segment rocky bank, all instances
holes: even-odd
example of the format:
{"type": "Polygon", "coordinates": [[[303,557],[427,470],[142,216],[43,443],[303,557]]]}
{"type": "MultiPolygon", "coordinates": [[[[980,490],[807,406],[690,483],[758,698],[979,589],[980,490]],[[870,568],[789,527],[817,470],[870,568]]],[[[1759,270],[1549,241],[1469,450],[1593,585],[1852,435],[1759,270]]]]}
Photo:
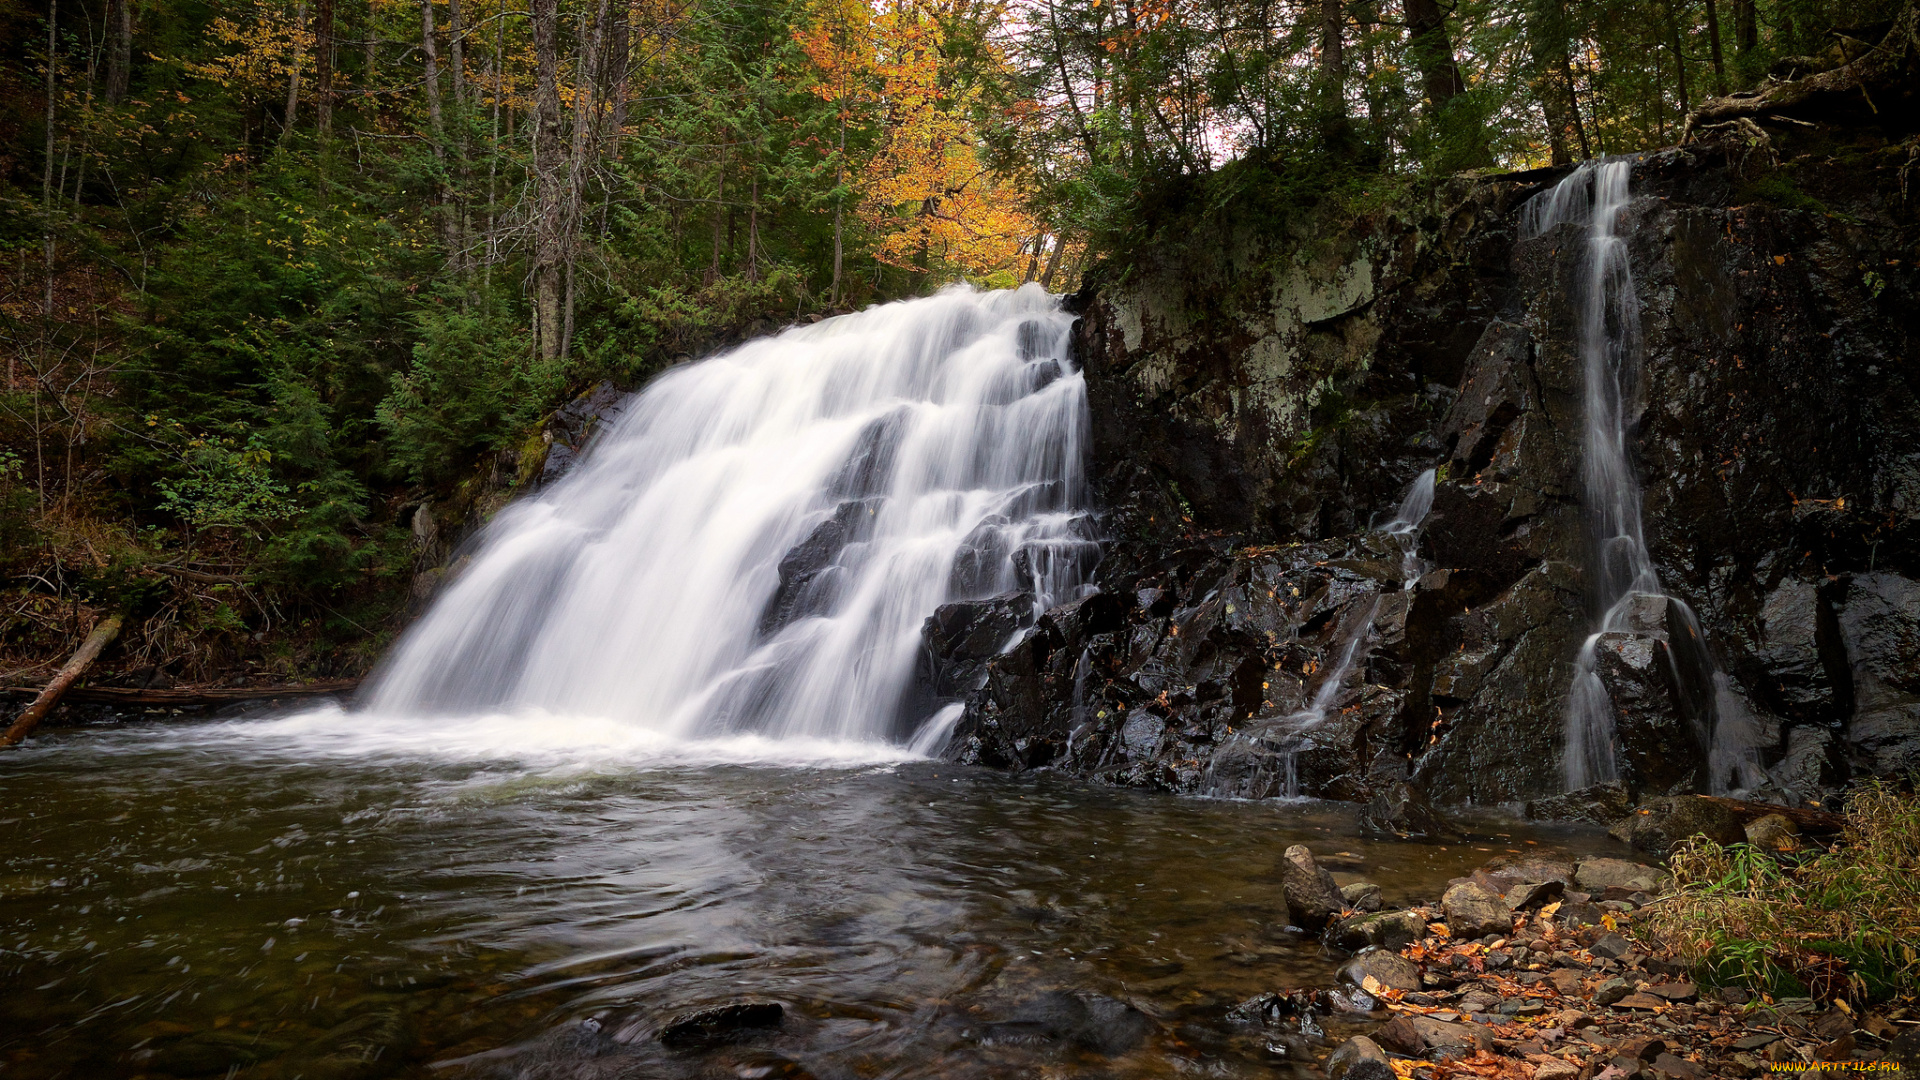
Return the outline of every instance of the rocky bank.
{"type": "Polygon", "coordinates": [[[1579,484],[1581,381],[1571,297],[1584,246],[1574,225],[1522,238],[1519,207],[1565,175],[1559,171],[1458,178],[1365,212],[1329,207],[1275,224],[1195,212],[1183,234],[1073,298],[1093,420],[1092,459],[1105,539],[1095,595],[1034,617],[1022,596],[951,605],[927,622],[923,683],[936,698],[965,703],[948,752],[957,760],[1015,770],[1056,769],[1115,784],[1252,797],[1289,793],[1361,801],[1424,792],[1440,803],[1530,800],[1547,816],[1612,816],[1643,796],[1709,790],[1708,751],[1719,716],[1750,724],[1765,778],[1735,793],[1792,805],[1824,802],[1851,778],[1920,769],[1920,311],[1915,295],[1920,219],[1904,191],[1914,146],[1898,130],[1814,125],[1766,141],[1723,136],[1633,158],[1632,200],[1622,222],[1637,288],[1644,375],[1630,391],[1630,434],[1645,492],[1647,541],[1665,588],[1699,615],[1699,636],[1665,602],[1642,604],[1631,630],[1601,641],[1598,667],[1613,700],[1623,783],[1590,799],[1563,800],[1563,710],[1575,655],[1592,626],[1579,484]],[[1412,537],[1379,531],[1422,471],[1437,471],[1431,511],[1412,537]]]}

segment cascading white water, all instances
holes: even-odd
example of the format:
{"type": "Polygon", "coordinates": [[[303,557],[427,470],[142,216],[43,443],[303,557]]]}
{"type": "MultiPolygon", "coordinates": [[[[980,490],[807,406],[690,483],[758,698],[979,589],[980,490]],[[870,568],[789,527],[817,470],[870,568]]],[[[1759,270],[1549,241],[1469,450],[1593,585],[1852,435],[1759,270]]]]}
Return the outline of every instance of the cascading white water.
{"type": "MultiPolygon", "coordinates": [[[[1381,602],[1381,593],[1373,592],[1363,608],[1351,610],[1336,639],[1341,642],[1333,664],[1327,670],[1308,705],[1299,712],[1239,731],[1214,755],[1205,789],[1209,794],[1231,797],[1256,796],[1274,787],[1284,797],[1300,796],[1296,759],[1306,744],[1306,735],[1323,724],[1357,659],[1364,655],[1381,602]]],[[[1416,478],[1391,519],[1374,529],[1394,539],[1402,551],[1402,590],[1411,590],[1425,566],[1417,554],[1419,531],[1434,502],[1436,471],[1429,468],[1416,478]]]]}
{"type": "Polygon", "coordinates": [[[923,622],[941,603],[1029,589],[1039,610],[1079,595],[1098,551],[1086,507],[1082,461],[1088,423],[1084,381],[1069,359],[1070,316],[1037,285],[1006,293],[959,288],[791,330],[668,373],[637,395],[574,472],[540,495],[510,505],[482,532],[466,565],[380,668],[366,700],[372,712],[397,715],[527,711],[614,719],[678,739],[733,735],[907,743],[928,717],[905,714],[923,622]]]}
{"type": "MultiPolygon", "coordinates": [[[[1705,642],[1691,607],[1664,593],[1644,538],[1641,487],[1630,458],[1634,403],[1639,394],[1642,348],[1640,311],[1625,238],[1618,233],[1619,220],[1630,200],[1631,160],[1587,161],[1552,189],[1522,207],[1522,232],[1529,239],[1567,223],[1586,227],[1586,256],[1573,282],[1577,348],[1583,376],[1582,492],[1591,549],[1590,588],[1600,618],[1577,655],[1565,712],[1564,776],[1569,791],[1620,778],[1612,700],[1597,671],[1596,649],[1602,634],[1631,631],[1636,596],[1661,597],[1697,642],[1705,642]]],[[[1717,791],[1754,780],[1759,770],[1750,742],[1752,723],[1721,723],[1708,716],[1702,740],[1710,742],[1710,786],[1717,791]]],[[[1723,673],[1715,671],[1716,699],[1734,699],[1723,673]]]]}

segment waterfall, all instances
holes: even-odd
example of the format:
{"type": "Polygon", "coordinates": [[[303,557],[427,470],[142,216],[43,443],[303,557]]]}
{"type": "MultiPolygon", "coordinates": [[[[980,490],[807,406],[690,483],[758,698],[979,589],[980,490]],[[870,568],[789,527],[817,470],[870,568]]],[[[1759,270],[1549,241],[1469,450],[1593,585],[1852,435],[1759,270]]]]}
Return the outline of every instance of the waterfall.
{"type": "Polygon", "coordinates": [[[1097,554],[1082,465],[1088,422],[1084,380],[1069,359],[1070,316],[1036,284],[1005,293],[960,288],[790,330],[669,372],[633,397],[575,470],[549,489],[508,506],[487,526],[429,611],[405,634],[375,677],[365,701],[374,713],[392,715],[521,712],[609,718],[676,739],[734,735],[902,743],[927,752],[954,717],[909,715],[910,688],[923,623],[941,603],[1030,590],[1037,611],[1081,595],[1097,554]]]}
{"type": "MultiPolygon", "coordinates": [[[[1305,734],[1323,725],[1356,660],[1364,655],[1382,599],[1377,590],[1369,597],[1364,608],[1352,610],[1335,640],[1340,641],[1333,665],[1328,668],[1308,705],[1296,713],[1237,732],[1215,753],[1204,789],[1210,795],[1233,797],[1260,797],[1270,787],[1286,798],[1300,796],[1296,757],[1306,744],[1305,734]]],[[[1391,519],[1373,529],[1394,539],[1402,551],[1402,589],[1410,591],[1425,566],[1417,554],[1419,530],[1433,503],[1437,471],[1429,468],[1417,477],[1391,519]]]]}
{"type": "MultiPolygon", "coordinates": [[[[1631,159],[1586,161],[1551,190],[1533,198],[1521,210],[1523,236],[1532,238],[1566,223],[1586,228],[1586,253],[1573,283],[1577,349],[1583,374],[1582,495],[1590,549],[1590,591],[1599,617],[1576,657],[1575,672],[1565,708],[1564,776],[1569,790],[1620,779],[1612,702],[1597,669],[1596,649],[1603,634],[1634,631],[1635,598],[1660,597],[1696,641],[1705,641],[1691,607],[1664,592],[1644,539],[1641,486],[1630,457],[1634,403],[1640,391],[1642,349],[1639,305],[1625,237],[1618,233],[1619,219],[1630,200],[1631,159]]],[[[1752,723],[1719,723],[1710,715],[1700,722],[1702,744],[1709,744],[1710,788],[1724,792],[1732,780],[1751,781],[1759,768],[1750,742],[1752,723]]],[[[1723,672],[1713,671],[1717,699],[1734,699],[1723,672]]]]}

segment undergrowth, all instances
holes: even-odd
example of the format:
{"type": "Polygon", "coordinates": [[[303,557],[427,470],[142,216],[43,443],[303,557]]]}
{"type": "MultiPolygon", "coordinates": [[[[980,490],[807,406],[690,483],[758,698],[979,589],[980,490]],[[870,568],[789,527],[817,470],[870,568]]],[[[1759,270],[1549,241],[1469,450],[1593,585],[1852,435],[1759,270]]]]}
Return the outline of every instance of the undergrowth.
{"type": "Polygon", "coordinates": [[[1711,985],[1737,985],[1778,996],[1804,996],[1865,1002],[1920,995],[1920,798],[1890,783],[1871,783],[1858,789],[1847,802],[1845,832],[1831,847],[1781,853],[1740,844],[1723,846],[1701,837],[1679,846],[1670,857],[1677,894],[1654,906],[1647,927],[1682,958],[1694,964],[1698,978],[1711,985]]]}

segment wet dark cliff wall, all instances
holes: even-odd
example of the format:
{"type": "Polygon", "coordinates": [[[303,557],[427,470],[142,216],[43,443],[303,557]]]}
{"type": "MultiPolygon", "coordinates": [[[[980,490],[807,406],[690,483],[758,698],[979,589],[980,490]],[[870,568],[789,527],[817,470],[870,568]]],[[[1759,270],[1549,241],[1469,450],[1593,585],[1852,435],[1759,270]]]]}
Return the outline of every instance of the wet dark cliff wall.
{"type": "MultiPolygon", "coordinates": [[[[1562,712],[1575,652],[1590,631],[1580,493],[1581,378],[1570,286],[1586,248],[1574,227],[1520,240],[1515,211],[1558,175],[1454,180],[1381,212],[1319,214],[1278,232],[1217,215],[1082,296],[1081,350],[1093,412],[1095,475],[1110,540],[1096,598],[1050,613],[1006,656],[982,655],[969,620],[1009,617],[991,605],[958,605],[929,626],[928,675],[968,704],[950,753],[1003,768],[1060,768],[1116,783],[1245,795],[1297,792],[1358,800],[1410,776],[1442,800],[1492,802],[1562,791],[1562,712]],[[1419,545],[1425,576],[1406,583],[1399,547],[1368,528],[1388,518],[1412,479],[1429,466],[1442,475],[1419,545]],[[1347,642],[1365,634],[1321,724],[1290,723],[1324,686],[1347,642]]],[[[1750,714],[1767,779],[1749,794],[1789,801],[1821,797],[1854,776],[1920,769],[1920,313],[1912,262],[1920,252],[1909,146],[1876,132],[1810,135],[1782,165],[1746,142],[1707,142],[1640,158],[1625,221],[1646,343],[1633,440],[1645,492],[1647,538],[1665,587],[1699,613],[1704,644],[1656,609],[1602,653],[1600,670],[1614,697],[1624,779],[1637,794],[1708,786],[1702,649],[1728,674],[1733,711],[1750,714]]]]}

